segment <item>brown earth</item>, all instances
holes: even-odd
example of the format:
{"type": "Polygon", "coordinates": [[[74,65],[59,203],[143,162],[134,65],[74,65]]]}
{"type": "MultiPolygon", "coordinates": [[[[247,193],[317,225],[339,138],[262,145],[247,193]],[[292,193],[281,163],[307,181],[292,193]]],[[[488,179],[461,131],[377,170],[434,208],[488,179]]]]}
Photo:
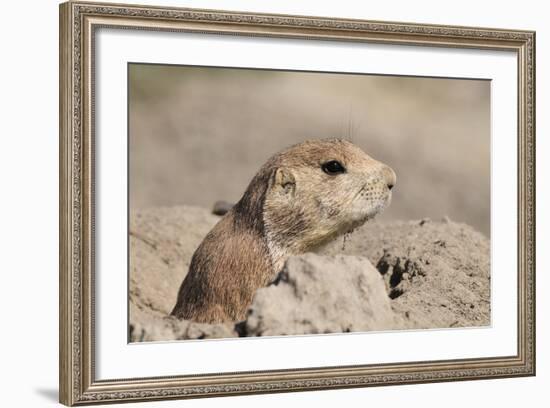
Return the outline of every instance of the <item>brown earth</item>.
{"type": "Polygon", "coordinates": [[[307,254],[289,259],[275,283],[257,292],[246,321],[215,325],[201,324],[177,320],[168,316],[176,300],[177,291],[187,271],[192,254],[203,238],[220,218],[201,208],[188,206],[153,208],[132,212],[130,219],[130,283],[129,292],[130,314],[129,330],[132,341],[151,341],[226,337],[339,332],[376,330],[438,328],[481,326],[490,325],[490,241],[469,226],[448,220],[436,221],[424,220],[404,222],[371,222],[313,254],[307,254]]]}

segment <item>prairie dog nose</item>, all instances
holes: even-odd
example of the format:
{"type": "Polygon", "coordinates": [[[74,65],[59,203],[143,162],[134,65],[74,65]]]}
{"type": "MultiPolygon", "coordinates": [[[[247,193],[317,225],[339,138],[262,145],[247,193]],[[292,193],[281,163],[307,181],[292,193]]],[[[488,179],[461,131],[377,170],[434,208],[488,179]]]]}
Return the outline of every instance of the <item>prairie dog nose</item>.
{"type": "Polygon", "coordinates": [[[381,173],[383,178],[386,182],[388,189],[390,190],[395,186],[396,182],[396,174],[392,168],[386,165],[385,164],[382,168],[381,173]]]}

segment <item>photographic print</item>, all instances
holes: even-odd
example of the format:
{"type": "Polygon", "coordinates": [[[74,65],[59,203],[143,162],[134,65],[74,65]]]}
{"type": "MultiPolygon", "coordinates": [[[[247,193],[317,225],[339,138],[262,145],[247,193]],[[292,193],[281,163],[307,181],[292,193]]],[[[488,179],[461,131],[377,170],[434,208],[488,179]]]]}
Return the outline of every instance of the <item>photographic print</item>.
{"type": "Polygon", "coordinates": [[[119,4],[111,5],[72,1],[60,5],[60,140],[59,365],[60,402],[69,405],[252,394],[526,376],[535,375],[535,31],[518,30],[119,4]]]}
{"type": "Polygon", "coordinates": [[[330,334],[377,331],[465,328],[491,326],[491,80],[466,79],[175,65],[128,63],[129,258],[128,331],[129,342],[170,341],[244,337],[330,334]]]}

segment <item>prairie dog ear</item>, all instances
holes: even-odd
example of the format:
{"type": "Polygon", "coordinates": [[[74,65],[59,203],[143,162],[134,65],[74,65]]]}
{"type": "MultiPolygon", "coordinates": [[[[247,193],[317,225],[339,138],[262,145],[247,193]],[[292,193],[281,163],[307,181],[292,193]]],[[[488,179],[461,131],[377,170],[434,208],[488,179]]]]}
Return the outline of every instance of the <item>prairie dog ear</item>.
{"type": "Polygon", "coordinates": [[[281,193],[286,194],[293,194],[295,190],[296,185],[296,181],[294,176],[291,170],[287,168],[281,167],[274,172],[272,179],[272,189],[281,193]]]}

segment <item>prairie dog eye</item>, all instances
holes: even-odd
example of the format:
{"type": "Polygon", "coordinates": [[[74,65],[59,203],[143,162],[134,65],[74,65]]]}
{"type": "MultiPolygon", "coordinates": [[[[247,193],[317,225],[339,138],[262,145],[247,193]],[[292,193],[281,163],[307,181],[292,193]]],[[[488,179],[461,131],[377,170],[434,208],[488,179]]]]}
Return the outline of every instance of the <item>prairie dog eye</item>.
{"type": "Polygon", "coordinates": [[[339,161],[335,160],[331,160],[322,164],[322,170],[326,173],[330,175],[335,175],[347,172],[345,168],[339,161]]]}

